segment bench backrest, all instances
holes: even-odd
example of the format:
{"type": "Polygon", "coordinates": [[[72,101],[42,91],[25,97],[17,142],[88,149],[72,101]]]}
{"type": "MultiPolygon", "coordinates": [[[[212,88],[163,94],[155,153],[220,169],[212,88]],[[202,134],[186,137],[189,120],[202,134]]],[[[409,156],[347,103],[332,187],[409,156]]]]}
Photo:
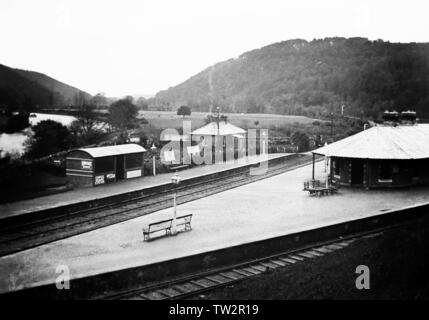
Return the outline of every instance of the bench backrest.
{"type": "Polygon", "coordinates": [[[152,231],[162,230],[167,228],[171,228],[173,219],[169,219],[167,220],[161,221],[149,224],[149,230],[152,231]]]}
{"type": "Polygon", "coordinates": [[[181,222],[186,223],[191,222],[192,216],[192,214],[187,214],[189,215],[180,216],[175,219],[178,220],[184,220],[182,221],[178,221],[181,222]]]}
{"type": "Polygon", "coordinates": [[[181,165],[177,166],[173,166],[169,167],[169,170],[177,170],[184,169],[189,167],[189,165],[181,165]]]}
{"type": "Polygon", "coordinates": [[[328,188],[328,181],[326,180],[310,180],[304,182],[304,189],[325,188],[328,188]]]}

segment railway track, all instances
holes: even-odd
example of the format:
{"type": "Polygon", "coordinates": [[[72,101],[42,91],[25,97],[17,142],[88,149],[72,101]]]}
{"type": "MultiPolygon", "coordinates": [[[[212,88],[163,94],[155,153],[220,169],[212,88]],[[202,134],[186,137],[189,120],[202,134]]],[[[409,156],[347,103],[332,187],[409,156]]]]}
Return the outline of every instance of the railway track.
{"type": "Polygon", "coordinates": [[[240,281],[246,280],[258,275],[266,273],[276,269],[287,268],[293,265],[298,264],[306,260],[316,259],[347,247],[352,243],[362,238],[375,237],[384,233],[379,230],[378,231],[349,237],[338,240],[321,243],[314,246],[304,248],[297,250],[285,252],[267,257],[252,260],[239,264],[213,270],[206,271],[196,274],[161,283],[140,288],[108,296],[101,297],[98,299],[119,300],[175,300],[192,298],[213,290],[231,285],[240,281]]]}
{"type": "MultiPolygon", "coordinates": [[[[10,254],[93,230],[121,222],[158,211],[172,206],[171,189],[154,194],[150,194],[108,205],[104,205],[79,211],[27,221],[14,225],[0,228],[0,256],[10,254]]],[[[178,205],[234,188],[279,174],[307,165],[311,163],[310,156],[304,156],[278,164],[269,167],[266,173],[262,175],[251,175],[247,172],[232,173],[226,176],[216,177],[200,181],[176,188],[178,205]]]]}

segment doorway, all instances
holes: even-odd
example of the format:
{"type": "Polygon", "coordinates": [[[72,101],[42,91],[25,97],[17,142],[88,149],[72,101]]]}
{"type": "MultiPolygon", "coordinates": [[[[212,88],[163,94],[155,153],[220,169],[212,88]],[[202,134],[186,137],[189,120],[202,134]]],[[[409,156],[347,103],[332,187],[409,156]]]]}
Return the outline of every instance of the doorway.
{"type": "Polygon", "coordinates": [[[124,161],[124,155],[119,155],[117,156],[116,157],[116,178],[117,180],[121,180],[124,179],[125,164],[124,161]]]}
{"type": "Polygon", "coordinates": [[[351,184],[358,185],[363,185],[364,181],[364,161],[361,159],[352,159],[351,162],[351,184]]]}

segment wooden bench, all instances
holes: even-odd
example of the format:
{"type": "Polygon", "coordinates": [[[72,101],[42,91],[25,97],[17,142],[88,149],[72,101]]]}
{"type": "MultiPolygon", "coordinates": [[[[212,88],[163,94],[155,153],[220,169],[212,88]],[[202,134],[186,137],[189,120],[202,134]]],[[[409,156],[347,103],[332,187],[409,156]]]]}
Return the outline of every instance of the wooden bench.
{"type": "MultiPolygon", "coordinates": [[[[151,234],[156,233],[160,233],[161,231],[165,231],[156,237],[156,238],[164,236],[168,236],[172,235],[171,231],[173,227],[173,223],[174,219],[169,219],[153,223],[150,223],[147,227],[143,228],[143,235],[144,241],[148,241],[152,240],[151,234]]],[[[192,214],[185,215],[176,217],[176,225],[175,223],[177,233],[192,230],[191,223],[192,218],[192,214]]]]}
{"type": "Polygon", "coordinates": [[[178,232],[184,231],[188,231],[192,230],[191,224],[192,214],[190,214],[186,215],[180,216],[176,218],[176,227],[178,232]],[[180,229],[178,228],[179,226],[180,228],[180,229]]]}
{"type": "Polygon", "coordinates": [[[151,238],[150,235],[154,233],[158,233],[162,231],[166,231],[160,235],[162,236],[166,236],[171,234],[171,230],[173,219],[168,219],[166,220],[165,220],[153,223],[150,223],[147,227],[143,228],[143,235],[144,241],[148,241],[152,239],[151,238]]]}
{"type": "Polygon", "coordinates": [[[170,166],[168,169],[171,171],[173,171],[185,169],[189,167],[189,165],[180,165],[176,166],[170,166]]]}
{"type": "Polygon", "coordinates": [[[312,180],[304,182],[304,186],[303,191],[308,191],[310,195],[315,195],[320,196],[332,194],[336,193],[338,191],[338,187],[334,183],[327,181],[312,180]]]}
{"type": "Polygon", "coordinates": [[[320,188],[308,189],[304,191],[308,191],[310,195],[315,195],[320,196],[332,194],[336,193],[338,191],[337,188],[333,187],[329,187],[325,188],[320,188]]]}

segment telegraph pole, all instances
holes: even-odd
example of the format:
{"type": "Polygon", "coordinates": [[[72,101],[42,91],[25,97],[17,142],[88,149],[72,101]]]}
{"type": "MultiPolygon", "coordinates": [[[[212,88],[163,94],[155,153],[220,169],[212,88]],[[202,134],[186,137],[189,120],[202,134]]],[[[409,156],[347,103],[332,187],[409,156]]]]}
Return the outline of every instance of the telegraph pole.
{"type": "Polygon", "coordinates": [[[217,125],[217,134],[219,137],[220,133],[220,109],[218,105],[217,108],[217,115],[216,119],[217,125]]]}
{"type": "Polygon", "coordinates": [[[334,115],[332,111],[331,114],[331,135],[330,133],[331,137],[331,142],[333,142],[333,117],[334,115]]]}

